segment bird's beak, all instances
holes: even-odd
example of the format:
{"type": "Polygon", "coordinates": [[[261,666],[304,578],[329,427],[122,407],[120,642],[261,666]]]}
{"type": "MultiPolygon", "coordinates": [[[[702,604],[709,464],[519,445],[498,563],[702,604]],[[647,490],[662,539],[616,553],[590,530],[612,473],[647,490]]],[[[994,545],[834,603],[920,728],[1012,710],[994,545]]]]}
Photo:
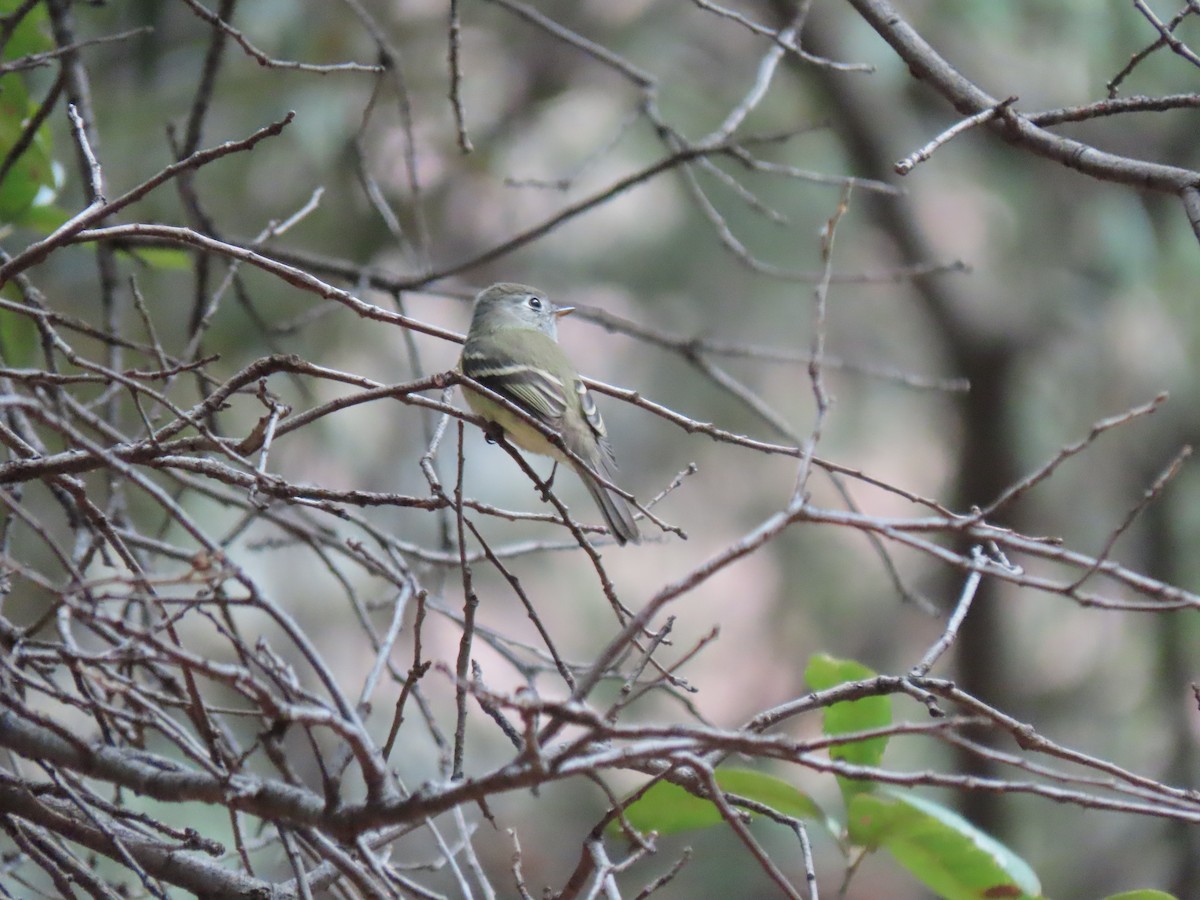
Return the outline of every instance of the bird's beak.
{"type": "Polygon", "coordinates": [[[556,307],[553,314],[557,317],[562,317],[570,314],[575,311],[576,307],[556,307]]]}

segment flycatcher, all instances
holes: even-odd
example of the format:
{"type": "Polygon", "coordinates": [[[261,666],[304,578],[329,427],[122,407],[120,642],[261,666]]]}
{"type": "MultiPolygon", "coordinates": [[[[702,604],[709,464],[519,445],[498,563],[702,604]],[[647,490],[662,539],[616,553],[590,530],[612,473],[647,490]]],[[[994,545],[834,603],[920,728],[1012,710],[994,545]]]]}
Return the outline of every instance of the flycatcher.
{"type": "Polygon", "coordinates": [[[597,482],[596,474],[611,482],[615,482],[616,464],[604,424],[593,398],[557,342],[557,319],[572,312],[574,307],[556,307],[545,294],[529,286],[500,282],[480,292],[474,302],[473,315],[460,363],[463,373],[516,405],[553,432],[584,465],[566,455],[531,424],[498,403],[468,388],[463,392],[473,412],[499,426],[509,440],[521,448],[570,465],[582,479],[618,544],[639,540],[639,533],[627,501],[597,482]]]}

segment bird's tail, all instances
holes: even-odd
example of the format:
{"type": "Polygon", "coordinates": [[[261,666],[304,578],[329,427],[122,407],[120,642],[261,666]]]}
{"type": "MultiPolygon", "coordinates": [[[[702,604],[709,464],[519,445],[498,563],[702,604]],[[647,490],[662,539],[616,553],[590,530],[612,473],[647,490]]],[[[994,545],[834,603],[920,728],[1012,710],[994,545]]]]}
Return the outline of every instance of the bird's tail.
{"type": "MultiPolygon", "coordinates": [[[[622,545],[629,541],[640,543],[640,534],[633,517],[633,512],[626,500],[622,497],[610,491],[598,482],[592,474],[580,466],[575,466],[576,470],[593,498],[607,525],[617,542],[622,545]]],[[[611,476],[607,466],[601,465],[598,470],[611,481],[611,476]]]]}

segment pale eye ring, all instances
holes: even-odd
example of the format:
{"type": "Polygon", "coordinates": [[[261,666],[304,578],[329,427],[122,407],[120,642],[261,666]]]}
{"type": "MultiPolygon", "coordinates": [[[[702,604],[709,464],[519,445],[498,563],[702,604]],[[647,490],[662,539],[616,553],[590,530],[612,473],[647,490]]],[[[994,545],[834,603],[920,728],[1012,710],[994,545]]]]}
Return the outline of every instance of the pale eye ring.
{"type": "Polygon", "coordinates": [[[543,302],[538,296],[530,296],[527,302],[530,307],[536,310],[542,310],[543,302]]]}

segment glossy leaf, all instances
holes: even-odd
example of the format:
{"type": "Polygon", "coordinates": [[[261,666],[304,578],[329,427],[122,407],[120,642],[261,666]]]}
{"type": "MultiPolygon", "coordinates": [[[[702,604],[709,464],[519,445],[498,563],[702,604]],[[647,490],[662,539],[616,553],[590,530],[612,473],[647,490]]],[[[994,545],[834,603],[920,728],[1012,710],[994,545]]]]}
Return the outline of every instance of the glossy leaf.
{"type": "Polygon", "coordinates": [[[23,367],[31,365],[37,359],[39,346],[37,329],[31,318],[8,310],[0,310],[0,350],[3,354],[6,364],[17,367],[23,367]]]}
{"type": "Polygon", "coordinates": [[[69,220],[72,215],[57,205],[50,204],[44,205],[39,204],[36,197],[34,204],[21,215],[19,220],[20,224],[40,232],[48,234],[52,232],[69,220]]]}
{"type": "Polygon", "coordinates": [[[186,271],[191,270],[194,264],[194,256],[189,250],[165,247],[137,247],[126,251],[130,256],[138,262],[153,269],[171,271],[186,271]]]}
{"type": "MultiPolygon", "coordinates": [[[[53,43],[49,36],[47,23],[48,19],[45,5],[39,4],[29,10],[17,24],[3,50],[3,59],[8,62],[28,55],[52,49],[53,43]]],[[[0,0],[0,16],[9,16],[22,4],[22,0],[0,0]]]]}
{"type": "Polygon", "coordinates": [[[24,223],[25,216],[34,208],[52,203],[61,186],[62,174],[56,168],[51,155],[51,141],[48,126],[43,124],[15,158],[9,159],[9,155],[22,139],[32,109],[25,84],[20,75],[11,74],[0,77],[0,161],[8,160],[8,166],[0,182],[0,223],[24,223]]]}
{"type": "MultiPolygon", "coordinates": [[[[30,97],[23,71],[0,76],[0,162],[8,162],[0,182],[0,223],[28,224],[31,211],[52,203],[60,186],[52,158],[50,128],[45,124],[38,128],[30,140],[24,133],[36,107],[30,97]],[[9,155],[24,137],[25,144],[18,155],[9,160],[9,155]]],[[[3,48],[2,60],[9,62],[53,48],[48,31],[46,9],[39,4],[28,11],[16,24],[3,48]]],[[[21,5],[20,0],[0,0],[0,16],[10,15],[21,5]]]]}
{"type": "MultiPolygon", "coordinates": [[[[893,722],[891,697],[873,696],[834,704],[824,710],[823,728],[825,735],[836,736],[885,727],[893,722]]],[[[848,682],[872,678],[876,673],[856,661],[839,659],[825,655],[817,655],[811,658],[805,672],[806,683],[814,690],[824,690],[848,682]]],[[[880,764],[887,742],[886,737],[877,737],[831,747],[829,753],[832,758],[859,765],[876,766],[880,764]]],[[[869,783],[839,777],[839,783],[847,800],[857,792],[873,789],[869,783]]]]}
{"type": "Polygon", "coordinates": [[[1041,897],[1041,887],[1036,875],[1026,862],[1005,846],[951,810],[930,800],[889,790],[859,795],[850,801],[848,827],[851,841],[861,846],[884,849],[921,882],[946,900],[1017,900],[1041,897]]]}
{"type": "MultiPolygon", "coordinates": [[[[699,797],[672,783],[659,781],[625,811],[627,819],[638,830],[670,834],[719,824],[724,820],[715,804],[699,797]]],[[[829,818],[809,796],[784,780],[761,772],[738,769],[723,769],[714,773],[718,784],[727,792],[758,801],[787,816],[815,820],[836,835],[839,830],[837,823],[829,818]]],[[[614,823],[609,831],[619,831],[619,823],[614,823]]]]}

